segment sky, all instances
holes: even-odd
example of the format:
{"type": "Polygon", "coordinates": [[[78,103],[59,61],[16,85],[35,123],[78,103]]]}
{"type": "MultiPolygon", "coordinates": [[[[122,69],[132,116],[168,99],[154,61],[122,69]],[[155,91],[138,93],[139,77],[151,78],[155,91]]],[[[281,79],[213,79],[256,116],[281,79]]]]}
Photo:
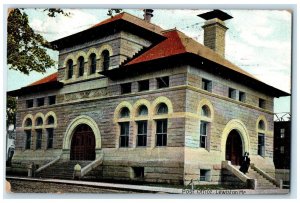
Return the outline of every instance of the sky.
{"type": "MultiPolygon", "coordinates": [[[[223,10],[235,18],[226,21],[226,26],[229,28],[226,34],[226,45],[225,58],[242,68],[269,85],[290,93],[291,87],[291,13],[285,10],[223,10]]],[[[108,18],[107,13],[107,9],[71,9],[65,10],[71,13],[71,17],[60,16],[53,18],[47,17],[46,13],[41,10],[31,9],[24,9],[29,17],[30,26],[38,33],[45,37],[49,42],[78,32],[86,29],[99,22],[108,18]]],[[[196,16],[210,10],[185,10],[155,9],[151,22],[165,29],[171,29],[175,27],[194,39],[203,44],[203,30],[201,27],[205,20],[196,16]]],[[[56,67],[48,69],[47,74],[32,73],[28,76],[13,70],[9,70],[7,76],[7,90],[10,91],[27,85],[56,71],[57,65],[56,67]]],[[[290,97],[284,97],[279,99],[275,99],[274,109],[275,113],[284,112],[290,112],[290,97]]],[[[142,9],[122,9],[124,11],[143,18],[143,13],[142,9]]],[[[58,61],[58,51],[48,51],[49,55],[56,61],[58,61]]]]}

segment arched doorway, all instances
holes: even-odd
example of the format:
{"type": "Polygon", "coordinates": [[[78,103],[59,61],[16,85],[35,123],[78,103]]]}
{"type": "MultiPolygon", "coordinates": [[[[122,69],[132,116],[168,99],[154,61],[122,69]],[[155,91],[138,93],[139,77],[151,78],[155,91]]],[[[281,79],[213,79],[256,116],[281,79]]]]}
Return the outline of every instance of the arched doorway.
{"type": "Polygon", "coordinates": [[[72,138],[71,145],[71,150],[70,159],[73,160],[95,160],[95,137],[93,131],[89,125],[85,124],[79,124],[74,131],[72,138]]]}
{"type": "Polygon", "coordinates": [[[243,154],[243,146],[242,141],[240,135],[237,130],[232,130],[229,134],[227,138],[226,145],[226,160],[227,160],[231,161],[232,165],[240,165],[241,163],[242,158],[243,154]]]}

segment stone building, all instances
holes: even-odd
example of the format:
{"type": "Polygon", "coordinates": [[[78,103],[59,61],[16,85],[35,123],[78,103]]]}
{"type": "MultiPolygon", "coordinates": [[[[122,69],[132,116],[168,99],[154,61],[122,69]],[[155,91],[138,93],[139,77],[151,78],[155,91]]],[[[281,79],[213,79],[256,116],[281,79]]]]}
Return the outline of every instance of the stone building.
{"type": "Polygon", "coordinates": [[[30,162],[38,165],[40,174],[46,175],[47,168],[58,176],[61,170],[70,173],[66,168],[75,161],[82,164],[82,178],[86,177],[113,180],[156,182],[186,184],[192,179],[209,184],[218,184],[224,181],[224,167],[241,180],[245,177],[228,164],[239,165],[244,152],[249,152],[252,163],[271,176],[274,176],[273,149],[273,97],[287,96],[288,94],[264,83],[224,58],[226,26],[224,22],[232,17],[218,9],[198,16],[207,20],[204,26],[204,46],[176,29],[164,30],[151,22],[152,9],[145,9],[144,20],[124,12],[101,22],[86,30],[52,42],[59,51],[59,68],[57,72],[30,85],[8,93],[18,97],[16,152],[11,163],[15,171],[24,171],[30,162]]]}

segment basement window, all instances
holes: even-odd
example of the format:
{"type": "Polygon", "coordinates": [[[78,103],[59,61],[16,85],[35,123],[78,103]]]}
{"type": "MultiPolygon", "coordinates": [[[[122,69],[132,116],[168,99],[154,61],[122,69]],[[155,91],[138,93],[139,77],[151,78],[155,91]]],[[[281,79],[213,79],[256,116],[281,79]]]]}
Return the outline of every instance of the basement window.
{"type": "Polygon", "coordinates": [[[202,89],[208,91],[208,92],[212,92],[212,81],[202,78],[202,89]]]}
{"type": "Polygon", "coordinates": [[[44,98],[37,98],[37,106],[39,107],[40,106],[44,106],[44,98]]]}
{"type": "Polygon", "coordinates": [[[207,169],[200,169],[200,181],[210,181],[210,178],[211,170],[207,169]]]}
{"type": "Polygon", "coordinates": [[[33,106],[33,99],[29,99],[31,100],[26,100],[26,108],[32,108],[33,106]]]}
{"type": "Polygon", "coordinates": [[[124,83],[126,84],[121,84],[121,94],[126,94],[131,93],[131,83],[124,83]]]}
{"type": "Polygon", "coordinates": [[[163,88],[169,87],[169,77],[167,76],[163,77],[160,77],[156,79],[157,81],[157,87],[158,89],[163,88]]]}
{"type": "Polygon", "coordinates": [[[259,98],[259,106],[260,108],[264,108],[265,110],[266,106],[266,101],[263,99],[259,98]]]}
{"type": "Polygon", "coordinates": [[[144,178],[144,167],[132,167],[133,171],[134,178],[144,178]]]}
{"type": "Polygon", "coordinates": [[[238,90],[231,88],[229,88],[228,95],[228,97],[232,99],[236,99],[236,91],[238,90]]]}
{"type": "Polygon", "coordinates": [[[142,80],[144,81],[139,81],[138,84],[138,91],[145,91],[149,90],[149,80],[142,80]]]}

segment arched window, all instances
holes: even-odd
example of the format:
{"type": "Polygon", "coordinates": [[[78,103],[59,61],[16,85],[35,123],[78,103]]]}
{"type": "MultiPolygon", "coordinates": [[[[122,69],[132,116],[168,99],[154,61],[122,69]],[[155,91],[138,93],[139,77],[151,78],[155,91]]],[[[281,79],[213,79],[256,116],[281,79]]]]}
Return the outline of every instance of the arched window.
{"type": "Polygon", "coordinates": [[[83,56],[80,56],[78,59],[78,77],[79,77],[83,76],[84,72],[84,60],[83,56]]]}
{"type": "Polygon", "coordinates": [[[54,124],[54,117],[53,116],[49,116],[47,120],[47,124],[50,125],[54,124]]]}
{"type": "Polygon", "coordinates": [[[148,115],[148,109],[145,105],[141,105],[143,106],[140,106],[138,113],[138,116],[144,116],[148,115]]]}
{"type": "Polygon", "coordinates": [[[69,59],[67,62],[67,67],[68,71],[67,75],[68,75],[67,79],[71,79],[73,75],[73,60],[69,59]]]}
{"type": "Polygon", "coordinates": [[[258,147],[257,145],[258,152],[257,150],[258,155],[262,156],[263,158],[265,155],[265,129],[266,131],[265,122],[262,120],[261,119],[258,123],[258,127],[257,125],[258,131],[258,147]]]}
{"type": "Polygon", "coordinates": [[[166,104],[164,103],[160,103],[157,109],[157,114],[168,114],[168,108],[166,104]]]}
{"type": "Polygon", "coordinates": [[[110,65],[110,59],[109,52],[108,50],[104,50],[101,55],[102,56],[103,66],[103,71],[108,70],[110,65]]]}
{"type": "MultiPolygon", "coordinates": [[[[147,146],[147,126],[148,121],[146,120],[140,120],[136,122],[137,126],[137,146],[139,147],[143,147],[147,146]]],[[[138,110],[138,116],[147,116],[148,114],[148,109],[145,105],[141,105],[138,110]]]]}
{"type": "Polygon", "coordinates": [[[41,117],[38,117],[36,120],[36,126],[40,126],[43,125],[43,121],[41,117]]]}
{"type": "Polygon", "coordinates": [[[210,111],[208,106],[204,105],[201,109],[201,116],[210,117],[210,111]]]}
{"type": "Polygon", "coordinates": [[[258,124],[258,129],[261,130],[265,130],[265,124],[263,120],[260,120],[258,124]]]}
{"type": "Polygon", "coordinates": [[[207,149],[208,147],[208,139],[210,128],[211,116],[211,112],[210,108],[206,105],[204,105],[201,107],[200,118],[200,130],[199,147],[207,149]]]}
{"type": "Polygon", "coordinates": [[[120,118],[128,118],[130,116],[130,112],[128,108],[126,107],[125,107],[121,109],[120,114],[120,118]]]}
{"type": "Polygon", "coordinates": [[[96,67],[97,63],[96,59],[96,55],[97,54],[93,53],[89,56],[90,68],[90,74],[94,74],[96,71],[96,67]]]}
{"type": "Polygon", "coordinates": [[[27,118],[25,122],[25,127],[31,127],[32,125],[32,120],[29,118],[27,118]]]}

